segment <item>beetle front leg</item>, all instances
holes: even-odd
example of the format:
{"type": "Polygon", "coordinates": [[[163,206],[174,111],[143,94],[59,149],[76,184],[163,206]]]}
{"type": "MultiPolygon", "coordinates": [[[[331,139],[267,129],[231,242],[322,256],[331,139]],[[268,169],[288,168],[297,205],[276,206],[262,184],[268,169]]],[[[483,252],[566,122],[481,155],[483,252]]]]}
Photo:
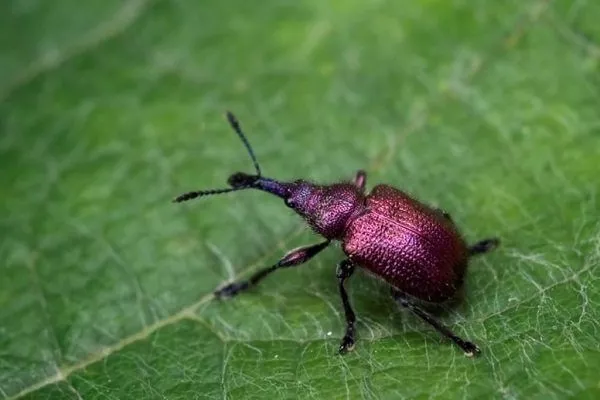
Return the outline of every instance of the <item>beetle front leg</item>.
{"type": "Polygon", "coordinates": [[[339,348],[339,353],[342,354],[352,350],[354,348],[355,338],[355,327],[356,317],[349,300],[344,284],[346,280],[353,274],[355,268],[351,261],[346,259],[339,263],[336,271],[336,275],[338,279],[339,289],[344,309],[346,322],[346,331],[339,348]]]}
{"type": "Polygon", "coordinates": [[[357,188],[362,192],[364,192],[366,181],[367,176],[365,171],[363,170],[358,170],[355,176],[354,183],[357,188]]]}
{"type": "Polygon", "coordinates": [[[450,329],[446,327],[411,301],[406,295],[397,289],[392,287],[391,290],[392,296],[399,304],[408,309],[435,328],[439,333],[451,340],[463,350],[466,356],[471,357],[480,353],[480,349],[472,342],[466,341],[454,334],[450,329]]]}
{"type": "Polygon", "coordinates": [[[271,273],[280,268],[297,266],[306,262],[324,249],[330,244],[329,240],[316,244],[299,248],[289,252],[274,265],[260,270],[251,276],[248,280],[232,283],[214,292],[214,294],[217,298],[232,297],[254,286],[271,273]]]}

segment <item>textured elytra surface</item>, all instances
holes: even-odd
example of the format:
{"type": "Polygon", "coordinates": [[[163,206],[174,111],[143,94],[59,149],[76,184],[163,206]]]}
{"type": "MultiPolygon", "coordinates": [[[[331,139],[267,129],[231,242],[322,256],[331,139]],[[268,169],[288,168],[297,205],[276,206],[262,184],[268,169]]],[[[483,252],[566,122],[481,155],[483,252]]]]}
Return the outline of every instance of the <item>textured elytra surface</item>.
{"type": "Polygon", "coordinates": [[[368,195],[366,205],[367,212],[352,221],[347,228],[342,245],[344,251],[357,264],[364,267],[402,291],[425,301],[440,302],[450,299],[460,287],[467,262],[467,246],[454,224],[437,212],[395,188],[388,185],[377,185],[368,195]]]}
{"type": "Polygon", "coordinates": [[[598,106],[598,4],[591,1],[369,1],[251,2],[230,0],[215,3],[172,1],[78,2],[63,0],[48,3],[7,1],[0,2],[0,194],[0,396],[8,398],[329,398],[595,398],[599,389],[599,289],[598,161],[600,149],[598,106]],[[466,302],[442,321],[482,347],[482,357],[470,361],[419,321],[393,307],[386,289],[358,273],[351,278],[350,293],[359,318],[356,352],[342,358],[335,354],[344,326],[333,272],[342,252],[332,248],[304,267],[279,272],[257,290],[228,302],[214,303],[209,295],[215,286],[275,261],[290,248],[318,240],[297,225],[298,219],[276,199],[251,192],[176,206],[168,201],[188,188],[218,186],[232,172],[252,168],[221,114],[227,107],[237,113],[254,143],[266,174],[289,180],[306,176],[320,182],[352,177],[358,167],[369,171],[369,187],[382,182],[392,184],[450,212],[469,240],[497,233],[504,241],[502,249],[472,264],[466,280],[466,302]]]}

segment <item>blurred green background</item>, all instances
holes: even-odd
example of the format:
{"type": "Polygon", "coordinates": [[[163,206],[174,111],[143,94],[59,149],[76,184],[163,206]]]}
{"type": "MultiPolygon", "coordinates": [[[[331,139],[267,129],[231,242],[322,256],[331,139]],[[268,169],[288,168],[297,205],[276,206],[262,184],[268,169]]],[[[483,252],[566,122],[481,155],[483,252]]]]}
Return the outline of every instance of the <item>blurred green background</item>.
{"type": "Polygon", "coordinates": [[[600,394],[599,182],[600,136],[600,3],[591,1],[387,0],[222,1],[144,0],[73,1],[4,0],[0,10],[0,398],[336,399],[461,398],[598,398],[600,394]],[[286,250],[317,240],[277,198],[250,192],[176,205],[169,200],[185,190],[221,187],[231,171],[251,171],[251,163],[222,116],[227,108],[236,113],[246,130],[266,175],[286,180],[301,177],[327,182],[350,178],[359,167],[369,171],[368,187],[385,181],[451,213],[470,241],[495,234],[503,238],[503,248],[472,263],[467,279],[466,301],[442,320],[483,349],[481,358],[469,359],[416,318],[396,308],[383,285],[359,272],[351,279],[350,292],[359,320],[357,350],[342,358],[335,353],[345,326],[334,273],[342,252],[334,247],[304,267],[278,272],[253,291],[226,303],[211,300],[213,288],[276,261],[286,250]]]}

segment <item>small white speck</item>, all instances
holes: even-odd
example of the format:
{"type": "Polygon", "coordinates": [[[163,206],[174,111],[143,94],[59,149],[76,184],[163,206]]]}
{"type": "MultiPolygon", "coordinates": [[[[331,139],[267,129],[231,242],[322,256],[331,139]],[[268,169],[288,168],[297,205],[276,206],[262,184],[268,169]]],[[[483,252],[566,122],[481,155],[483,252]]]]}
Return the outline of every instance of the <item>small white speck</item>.
{"type": "Polygon", "coordinates": [[[327,331],[327,336],[331,336],[332,334],[332,333],[330,330],[328,333],[327,331]]]}
{"type": "Polygon", "coordinates": [[[279,359],[277,358],[280,356],[276,355],[274,357],[275,359],[279,359]]]}
{"type": "Polygon", "coordinates": [[[508,299],[508,301],[513,302],[519,300],[517,298],[513,297],[512,297],[508,299]]]}

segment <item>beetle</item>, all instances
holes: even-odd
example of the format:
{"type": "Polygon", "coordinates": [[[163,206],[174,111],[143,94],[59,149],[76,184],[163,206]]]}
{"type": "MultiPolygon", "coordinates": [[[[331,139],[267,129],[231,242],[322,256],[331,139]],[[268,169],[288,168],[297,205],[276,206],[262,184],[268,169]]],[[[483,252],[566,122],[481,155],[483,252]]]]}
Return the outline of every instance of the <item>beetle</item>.
{"type": "Polygon", "coordinates": [[[303,218],[315,233],[324,237],[324,241],[292,250],[271,266],[261,269],[245,280],[231,283],[213,292],[216,298],[233,297],[256,285],[273,272],[282,268],[295,267],[307,262],[335,241],[340,241],[345,258],[338,263],[336,271],[339,292],[345,314],[346,327],[338,352],[343,354],[354,349],[356,316],[348,296],[345,285],[358,265],[389,284],[393,299],[403,307],[415,314],[457,345],[470,357],[480,353],[478,346],[459,337],[425,310],[427,304],[440,304],[452,299],[462,286],[468,262],[471,257],[491,251],[499,245],[499,239],[494,237],[468,245],[448,213],[420,202],[397,188],[384,184],[379,184],[366,194],[366,172],[360,169],[353,180],[323,185],[300,179],[288,182],[280,181],[263,176],[253,150],[237,119],[231,112],[226,112],[227,120],[242,142],[254,165],[255,174],[237,172],[228,177],[229,188],[193,191],[178,196],[173,201],[179,203],[200,197],[221,194],[248,189],[257,189],[281,198],[285,204],[303,218]]]}

